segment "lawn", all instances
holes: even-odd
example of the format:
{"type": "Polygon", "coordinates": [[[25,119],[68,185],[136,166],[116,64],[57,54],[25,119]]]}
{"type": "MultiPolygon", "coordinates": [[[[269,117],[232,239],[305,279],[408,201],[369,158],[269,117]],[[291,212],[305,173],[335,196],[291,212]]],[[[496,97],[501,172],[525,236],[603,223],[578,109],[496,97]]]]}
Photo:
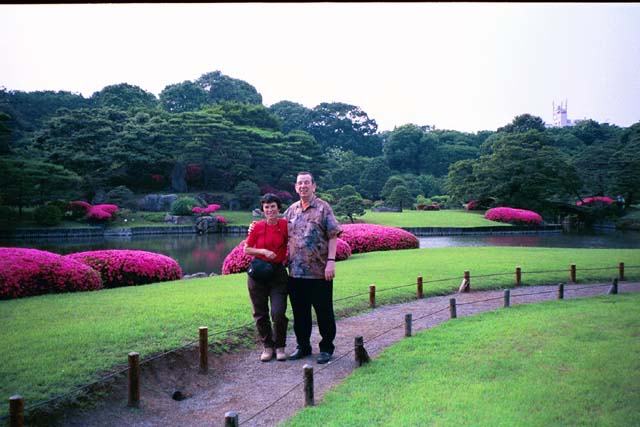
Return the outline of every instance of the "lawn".
{"type": "Polygon", "coordinates": [[[447,210],[433,211],[418,211],[406,210],[402,212],[372,212],[368,209],[365,214],[357,219],[363,222],[398,227],[463,227],[504,226],[508,227],[511,225],[488,220],[483,217],[484,211],[447,210]]]}
{"type": "MultiPolygon", "coordinates": [[[[3,396],[18,394],[25,396],[27,406],[96,380],[112,369],[126,367],[127,353],[138,351],[143,359],[197,340],[199,326],[208,326],[211,343],[237,336],[238,328],[253,331],[250,302],[247,295],[245,274],[233,275],[90,292],[40,296],[0,302],[0,340],[3,344],[0,350],[0,388],[3,396]]],[[[422,249],[358,254],[338,264],[335,282],[336,311],[341,314],[367,309],[369,284],[376,283],[379,304],[412,299],[415,294],[415,277],[423,275],[425,295],[447,294],[456,290],[465,270],[471,271],[471,287],[477,289],[513,286],[515,265],[522,268],[524,285],[555,283],[568,280],[570,264],[576,264],[578,282],[609,281],[617,274],[618,262],[625,262],[628,280],[640,280],[640,260],[640,249],[570,249],[503,247],[459,248],[422,249]],[[503,276],[479,277],[477,276],[504,272],[503,276]],[[543,270],[560,270],[552,273],[529,273],[543,270]]],[[[6,415],[7,406],[0,406],[0,416],[6,415]]]]}
{"type": "Polygon", "coordinates": [[[521,305],[446,322],[430,330],[422,331],[385,350],[372,362],[358,369],[342,383],[326,394],[319,405],[303,409],[283,425],[289,427],[318,426],[475,426],[640,426],[640,342],[638,338],[640,319],[637,308],[640,303],[640,294],[628,294],[521,305]]]}

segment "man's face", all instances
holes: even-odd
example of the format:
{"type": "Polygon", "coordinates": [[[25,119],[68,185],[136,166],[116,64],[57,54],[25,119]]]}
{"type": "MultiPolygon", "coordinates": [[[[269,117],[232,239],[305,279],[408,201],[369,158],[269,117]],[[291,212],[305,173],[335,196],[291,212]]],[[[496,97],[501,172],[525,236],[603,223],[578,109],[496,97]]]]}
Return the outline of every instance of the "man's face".
{"type": "Polygon", "coordinates": [[[297,180],[295,185],[295,189],[298,194],[302,200],[309,200],[313,195],[316,189],[316,184],[312,182],[312,177],[309,175],[298,175],[297,180]]]}

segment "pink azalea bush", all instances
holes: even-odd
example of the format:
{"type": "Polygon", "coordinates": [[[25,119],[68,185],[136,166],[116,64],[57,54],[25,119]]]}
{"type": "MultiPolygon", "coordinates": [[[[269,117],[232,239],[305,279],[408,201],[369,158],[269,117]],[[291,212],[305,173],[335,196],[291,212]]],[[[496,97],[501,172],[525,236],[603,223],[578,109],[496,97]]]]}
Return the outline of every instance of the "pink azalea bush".
{"type": "Polygon", "coordinates": [[[66,258],[86,264],[100,273],[104,287],[109,288],[140,285],[159,282],[177,280],[182,277],[182,270],[178,263],[170,257],[157,253],[135,250],[96,250],[77,253],[66,255],[66,258]]]}
{"type": "Polygon", "coordinates": [[[505,207],[497,207],[488,210],[484,216],[487,220],[520,225],[540,225],[542,222],[542,217],[534,211],[505,207]]]}
{"type": "Polygon", "coordinates": [[[407,231],[399,228],[365,223],[366,224],[346,224],[342,225],[343,231],[341,238],[350,246],[352,253],[361,253],[375,251],[411,249],[420,247],[418,237],[407,231]]]}
{"type": "Polygon", "coordinates": [[[69,206],[72,212],[75,217],[79,217],[85,215],[88,220],[101,222],[109,220],[114,218],[116,213],[119,209],[118,205],[108,204],[104,204],[92,205],[83,201],[72,201],[69,206]]]}
{"type": "Polygon", "coordinates": [[[477,201],[473,200],[471,201],[465,205],[465,209],[468,210],[474,210],[479,208],[478,203],[477,201]]]}
{"type": "Polygon", "coordinates": [[[211,204],[206,207],[207,208],[201,208],[203,207],[196,206],[192,208],[192,212],[195,213],[199,214],[204,215],[216,212],[221,206],[217,204],[211,204]]]}
{"type": "MultiPolygon", "coordinates": [[[[245,240],[242,240],[225,258],[222,267],[222,274],[224,275],[238,273],[246,271],[253,257],[249,255],[244,254],[244,250],[245,240]]],[[[350,257],[352,252],[348,244],[342,239],[338,238],[336,252],[336,261],[341,261],[350,257]]]]}
{"type": "Polygon", "coordinates": [[[594,196],[592,197],[588,197],[583,200],[576,203],[577,206],[590,205],[602,204],[609,205],[615,202],[614,201],[613,199],[605,196],[594,196]]]}
{"type": "Polygon", "coordinates": [[[52,293],[57,293],[96,290],[101,289],[103,285],[99,273],[87,265],[51,252],[33,249],[7,247],[9,248],[0,248],[0,299],[8,299],[52,293]]]}

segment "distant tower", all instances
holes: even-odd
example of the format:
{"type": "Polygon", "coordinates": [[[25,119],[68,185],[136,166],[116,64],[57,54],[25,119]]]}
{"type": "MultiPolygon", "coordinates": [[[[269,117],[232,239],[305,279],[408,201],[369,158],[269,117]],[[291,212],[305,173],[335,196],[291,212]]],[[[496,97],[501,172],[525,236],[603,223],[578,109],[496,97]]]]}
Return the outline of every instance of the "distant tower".
{"type": "Polygon", "coordinates": [[[572,122],[567,117],[567,107],[568,103],[566,99],[563,104],[561,101],[559,105],[555,105],[555,100],[552,104],[553,114],[553,120],[552,127],[560,127],[571,126],[572,122]]]}

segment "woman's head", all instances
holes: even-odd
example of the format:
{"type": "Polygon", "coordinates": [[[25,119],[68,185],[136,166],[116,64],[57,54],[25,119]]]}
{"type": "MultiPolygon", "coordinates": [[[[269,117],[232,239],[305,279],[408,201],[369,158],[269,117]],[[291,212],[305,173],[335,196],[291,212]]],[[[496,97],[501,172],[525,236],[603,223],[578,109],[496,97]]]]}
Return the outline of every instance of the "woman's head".
{"type": "Polygon", "coordinates": [[[279,197],[272,193],[266,193],[261,198],[260,200],[261,210],[266,214],[268,211],[275,210],[278,214],[281,208],[282,203],[279,197]]]}

